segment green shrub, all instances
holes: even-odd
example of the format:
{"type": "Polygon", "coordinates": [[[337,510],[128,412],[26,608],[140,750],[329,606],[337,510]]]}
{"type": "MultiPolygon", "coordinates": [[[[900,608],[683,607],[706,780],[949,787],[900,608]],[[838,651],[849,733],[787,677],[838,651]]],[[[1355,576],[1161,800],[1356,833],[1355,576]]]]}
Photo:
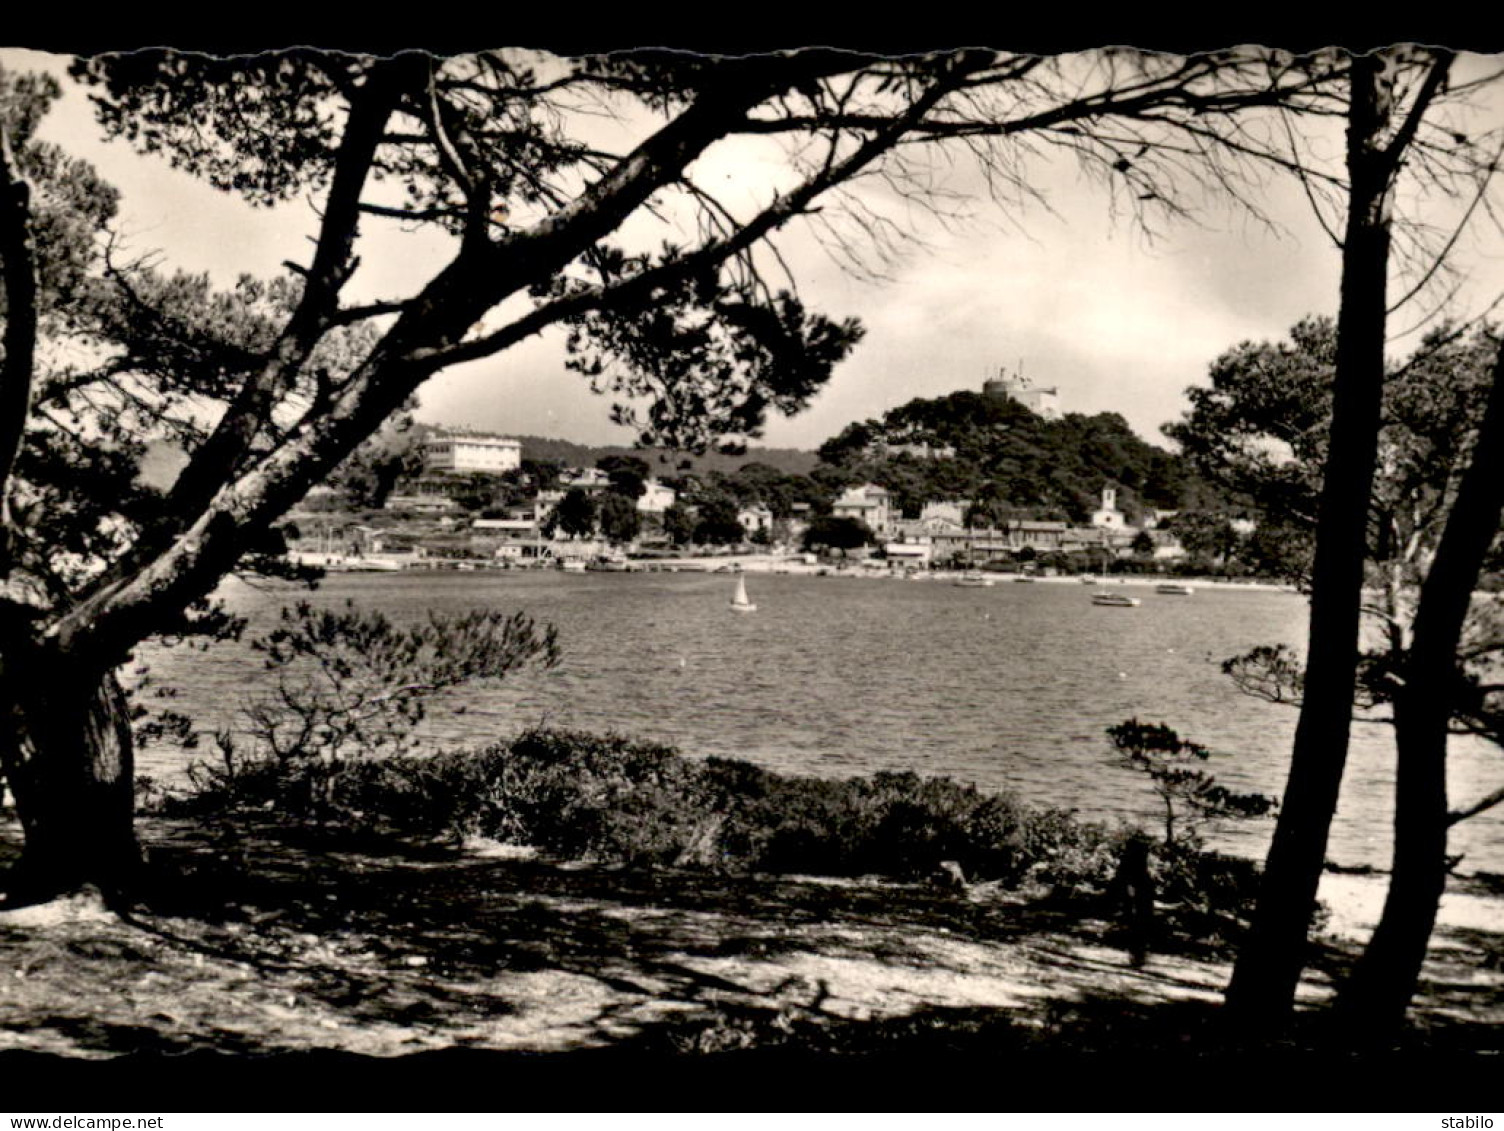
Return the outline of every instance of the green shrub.
{"type": "Polygon", "coordinates": [[[1164,845],[1170,850],[1180,843],[1196,849],[1202,846],[1200,829],[1208,823],[1230,819],[1248,819],[1268,815],[1278,807],[1277,799],[1262,794],[1235,792],[1221,785],[1199,765],[1211,759],[1210,749],[1181,737],[1165,724],[1142,723],[1132,718],[1106,731],[1124,764],[1148,775],[1165,808],[1164,845]],[[1182,825],[1177,831],[1177,817],[1182,825]]]}
{"type": "MultiPolygon", "coordinates": [[[[1104,892],[1112,878],[1126,833],[1082,820],[1069,811],[1028,806],[1006,794],[988,793],[950,779],[905,772],[837,780],[785,776],[737,759],[689,759],[660,744],[566,730],[532,730],[509,742],[479,750],[348,760],[233,758],[211,771],[200,768],[195,793],[168,804],[177,811],[271,810],[291,820],[428,837],[480,836],[530,845],[559,858],[739,871],[926,879],[935,876],[942,861],[956,860],[970,880],[1083,893],[1104,892]]],[[[1254,867],[1178,844],[1156,851],[1154,867],[1162,898],[1207,911],[1243,908],[1254,867]]]]}
{"type": "Polygon", "coordinates": [[[1221,821],[1263,818],[1277,808],[1277,799],[1260,794],[1235,792],[1219,784],[1204,767],[1212,755],[1208,748],[1182,738],[1168,726],[1130,719],[1106,731],[1123,764],[1148,776],[1164,807],[1163,840],[1154,846],[1150,855],[1151,878],[1159,901],[1173,905],[1178,927],[1185,933],[1204,937],[1225,935],[1227,927],[1251,918],[1258,887],[1259,870],[1254,862],[1207,851],[1202,830],[1221,821]]]}
{"type": "Polygon", "coordinates": [[[196,767],[193,794],[165,803],[171,811],[199,813],[240,809],[270,810],[290,820],[435,837],[477,835],[530,844],[562,858],[726,869],[844,875],[877,874],[916,881],[933,875],[944,860],[956,860],[972,879],[1101,886],[1110,870],[1113,836],[1060,810],[1039,809],[944,778],[896,772],[844,780],[787,777],[735,759],[687,759],[667,747],[618,736],[536,729],[485,750],[366,759],[244,758],[222,745],[222,765],[196,767]]]}

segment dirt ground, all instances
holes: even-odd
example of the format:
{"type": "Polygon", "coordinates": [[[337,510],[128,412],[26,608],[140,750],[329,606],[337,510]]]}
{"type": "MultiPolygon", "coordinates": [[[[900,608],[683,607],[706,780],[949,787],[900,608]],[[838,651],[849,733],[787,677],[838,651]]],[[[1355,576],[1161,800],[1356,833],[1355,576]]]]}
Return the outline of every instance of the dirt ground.
{"type": "MultiPolygon", "coordinates": [[[[486,841],[455,849],[313,842],[266,829],[228,831],[151,821],[143,829],[157,880],[127,920],[88,896],[0,914],[0,1048],[83,1058],[209,1050],[238,1055],[328,1050],[382,1057],[439,1049],[559,1051],[621,1046],[682,1054],[793,1044],[859,1052],[919,1041],[1025,1048],[1063,1042],[1074,1048],[1176,1045],[1213,1033],[1214,1005],[1231,969],[1225,946],[1163,939],[1140,968],[1132,964],[1115,927],[1086,908],[1034,902],[979,884],[960,894],[932,886],[795,877],[740,877],[560,864],[486,841]]],[[[1446,898],[1417,1008],[1415,1039],[1430,1046],[1492,1052],[1504,1047],[1504,891],[1484,878],[1456,885],[1446,898]]],[[[1332,914],[1301,999],[1315,1007],[1329,996],[1332,976],[1353,959],[1383,900],[1384,876],[1328,875],[1321,892],[1332,914]]]]}

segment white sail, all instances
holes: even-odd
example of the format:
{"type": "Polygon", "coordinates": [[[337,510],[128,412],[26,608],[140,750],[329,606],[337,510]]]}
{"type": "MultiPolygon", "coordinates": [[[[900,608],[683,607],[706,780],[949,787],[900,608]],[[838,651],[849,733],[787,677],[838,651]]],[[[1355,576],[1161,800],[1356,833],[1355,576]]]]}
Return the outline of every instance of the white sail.
{"type": "Polygon", "coordinates": [[[736,611],[755,611],[756,606],[748,599],[744,575],[738,574],[735,592],[731,602],[731,608],[736,611]]]}

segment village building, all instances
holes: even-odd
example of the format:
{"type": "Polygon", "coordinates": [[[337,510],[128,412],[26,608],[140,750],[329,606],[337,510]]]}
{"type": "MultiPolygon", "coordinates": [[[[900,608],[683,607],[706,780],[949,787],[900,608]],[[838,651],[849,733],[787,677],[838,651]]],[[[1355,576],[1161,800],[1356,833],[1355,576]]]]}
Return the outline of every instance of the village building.
{"type": "Polygon", "coordinates": [[[933,544],[929,539],[913,540],[906,540],[899,542],[884,543],[883,551],[890,563],[897,567],[924,567],[929,565],[933,558],[933,544]]]}
{"type": "Polygon", "coordinates": [[[488,550],[495,559],[506,561],[530,561],[551,556],[551,543],[542,536],[538,523],[534,520],[517,518],[499,519],[480,518],[473,521],[470,528],[473,544],[488,550]]]}
{"type": "Polygon", "coordinates": [[[1128,525],[1125,515],[1116,507],[1116,489],[1110,486],[1103,488],[1101,505],[1092,515],[1090,521],[1093,527],[1114,530],[1126,529],[1128,525]]]}
{"type": "Polygon", "coordinates": [[[894,531],[895,525],[890,493],[884,488],[871,484],[849,489],[836,499],[831,508],[831,516],[852,518],[862,522],[877,535],[885,537],[894,531]]]}
{"type": "Polygon", "coordinates": [[[396,511],[407,511],[419,514],[451,514],[461,510],[460,504],[443,494],[415,493],[412,494],[393,494],[387,497],[384,509],[396,511]]]}
{"type": "Polygon", "coordinates": [[[436,432],[425,439],[422,444],[426,471],[440,473],[459,474],[477,472],[499,474],[520,468],[521,462],[521,441],[485,433],[452,428],[436,432]]]}
{"type": "Polygon", "coordinates": [[[533,503],[533,515],[540,522],[550,514],[564,498],[566,492],[558,489],[551,489],[538,492],[533,503]]]}
{"type": "Polygon", "coordinates": [[[606,490],[611,486],[611,479],[607,472],[596,468],[585,468],[583,469],[568,469],[559,476],[559,483],[566,489],[580,489],[590,493],[594,493],[606,490]]]}
{"type": "Polygon", "coordinates": [[[1175,531],[1157,528],[1146,528],[1145,532],[1152,543],[1152,559],[1159,561],[1172,561],[1187,557],[1186,552],[1175,531]]]}
{"type": "Polygon", "coordinates": [[[1021,551],[1028,550],[1040,555],[1057,552],[1066,554],[1098,551],[1116,555],[1127,551],[1136,532],[1131,528],[1114,529],[1074,525],[1060,521],[1038,520],[1016,520],[999,527],[969,527],[957,519],[952,504],[928,505],[918,520],[903,520],[894,525],[900,544],[928,544],[932,560],[943,561],[959,558],[978,562],[1015,559],[1021,551]]]}
{"type": "Polygon", "coordinates": [[[743,508],[738,511],[737,519],[746,533],[750,535],[760,531],[770,531],[773,523],[773,515],[770,509],[761,504],[743,508]]]}
{"type": "Polygon", "coordinates": [[[965,514],[969,507],[968,503],[957,500],[929,502],[923,505],[919,518],[920,522],[931,520],[943,520],[958,527],[964,525],[965,514]]]}
{"type": "Polygon", "coordinates": [[[648,479],[644,485],[645,491],[636,501],[636,507],[639,512],[647,514],[662,514],[675,504],[678,494],[670,487],[654,479],[648,479]]]}

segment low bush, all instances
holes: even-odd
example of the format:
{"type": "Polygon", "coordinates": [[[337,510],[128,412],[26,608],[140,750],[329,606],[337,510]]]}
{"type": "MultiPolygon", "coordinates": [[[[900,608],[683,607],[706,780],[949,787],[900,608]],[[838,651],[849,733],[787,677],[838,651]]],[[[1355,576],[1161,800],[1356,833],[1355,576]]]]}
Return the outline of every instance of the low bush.
{"type": "Polygon", "coordinates": [[[1123,835],[1059,810],[1037,808],[954,781],[906,772],[837,780],[785,776],[739,760],[686,758],[668,747],[617,736],[558,730],[536,730],[481,750],[354,760],[239,758],[227,750],[219,765],[198,764],[190,793],[156,803],[171,814],[264,810],[300,822],[424,836],[479,836],[526,844],[562,858],[735,870],[922,879],[934,875],[943,861],[956,861],[970,879],[1071,888],[1101,889],[1111,877],[1123,835]]]}
{"type": "Polygon", "coordinates": [[[1207,851],[1204,830],[1224,822],[1265,817],[1277,810],[1277,799],[1257,793],[1237,792],[1221,785],[1205,767],[1213,755],[1207,747],[1185,739],[1165,724],[1144,723],[1132,718],[1107,730],[1108,736],[1122,764],[1148,776],[1164,807],[1163,840],[1149,853],[1150,879],[1159,900],[1175,907],[1178,924],[1185,933],[1200,935],[1225,935],[1227,927],[1251,918],[1260,874],[1254,862],[1207,851]]]}
{"type": "MultiPolygon", "coordinates": [[[[267,811],[288,820],[358,832],[456,839],[475,836],[531,846],[558,858],[634,865],[921,880],[937,876],[942,861],[955,861],[971,881],[993,881],[1003,887],[1099,900],[1099,912],[1111,918],[1119,911],[1105,901],[1132,831],[1082,820],[1068,810],[1035,807],[949,779],[904,772],[835,780],[786,776],[740,760],[687,758],[659,744],[566,730],[535,730],[486,749],[356,760],[226,758],[221,766],[198,766],[190,793],[154,802],[169,815],[267,811]]],[[[1155,894],[1180,934],[1223,937],[1249,917],[1259,874],[1253,862],[1211,853],[1186,839],[1152,846],[1150,865],[1155,894]]]]}

